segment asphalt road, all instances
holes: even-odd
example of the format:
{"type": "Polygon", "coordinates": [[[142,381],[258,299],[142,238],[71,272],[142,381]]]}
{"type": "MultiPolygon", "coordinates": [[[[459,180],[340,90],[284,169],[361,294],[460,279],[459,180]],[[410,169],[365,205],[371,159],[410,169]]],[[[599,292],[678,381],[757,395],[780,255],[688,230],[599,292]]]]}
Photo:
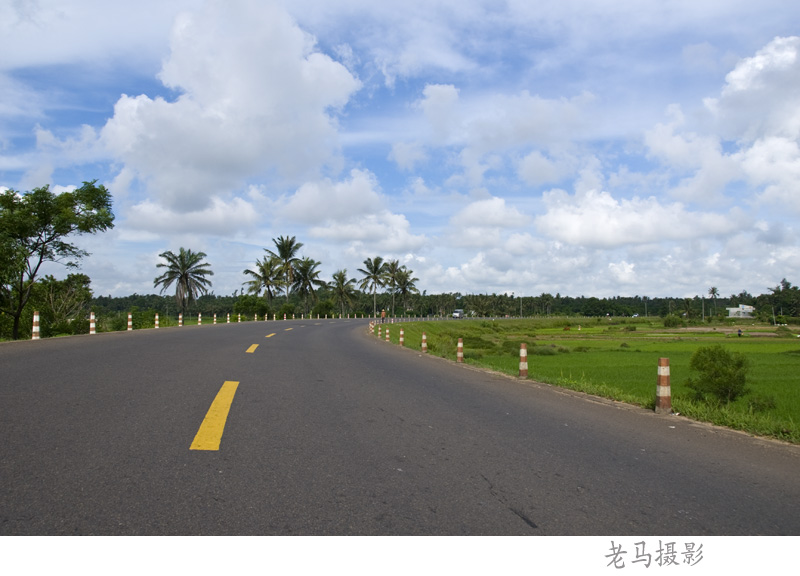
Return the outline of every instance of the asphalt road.
{"type": "Polygon", "coordinates": [[[319,320],[195,326],[0,344],[0,535],[295,535],[800,535],[800,449],[693,422],[485,372],[382,342],[368,335],[366,321],[319,320]],[[224,383],[238,381],[217,450],[190,449],[224,383]]]}

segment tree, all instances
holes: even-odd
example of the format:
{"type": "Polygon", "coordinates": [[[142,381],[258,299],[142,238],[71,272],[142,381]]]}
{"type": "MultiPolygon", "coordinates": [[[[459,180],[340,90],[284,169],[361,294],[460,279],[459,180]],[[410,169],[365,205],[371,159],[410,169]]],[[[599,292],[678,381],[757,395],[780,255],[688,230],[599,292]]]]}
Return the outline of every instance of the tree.
{"type": "Polygon", "coordinates": [[[719,295],[719,290],[715,287],[711,287],[708,292],[708,294],[712,297],[714,304],[714,315],[716,316],[717,312],[716,305],[716,299],[719,295]]]}
{"type": "Polygon", "coordinates": [[[159,263],[156,267],[167,269],[164,273],[154,279],[154,287],[162,286],[161,291],[162,295],[174,282],[176,286],[176,302],[182,313],[186,313],[187,306],[195,300],[199,294],[206,294],[212,282],[205,277],[215,274],[211,270],[208,263],[202,261],[207,255],[202,252],[195,253],[191,250],[187,250],[181,247],[177,255],[170,251],[163,252],[159,256],[165,259],[166,263],[159,263]]]}
{"type": "Polygon", "coordinates": [[[413,276],[413,271],[403,266],[395,273],[396,293],[401,296],[404,311],[407,310],[407,299],[412,294],[419,294],[419,290],[417,289],[415,284],[419,279],[413,276]]]}
{"type": "Polygon", "coordinates": [[[701,400],[706,400],[710,395],[720,402],[729,403],[747,393],[746,384],[746,374],[749,368],[748,360],[743,354],[736,352],[732,353],[720,345],[700,347],[691,356],[689,366],[691,370],[698,373],[697,377],[692,377],[687,380],[687,386],[694,391],[696,397],[701,400]]]}
{"type": "Polygon", "coordinates": [[[363,290],[371,289],[373,296],[373,317],[377,316],[376,294],[377,288],[385,285],[386,281],[386,264],[380,256],[373,258],[367,258],[364,262],[365,268],[357,270],[364,275],[359,287],[363,290]]]}
{"type": "Polygon", "coordinates": [[[276,252],[267,249],[266,251],[273,256],[279,259],[281,263],[281,271],[283,275],[284,286],[286,291],[286,302],[289,303],[289,291],[294,281],[294,267],[298,260],[297,253],[303,244],[296,241],[296,237],[285,237],[281,236],[277,239],[272,240],[276,247],[276,252]]]}
{"type": "Polygon", "coordinates": [[[45,262],[62,262],[69,267],[77,267],[79,260],[90,254],[65,240],[73,234],[92,234],[113,228],[114,215],[111,210],[111,195],[104,186],[97,186],[95,179],[74,190],[57,194],[49,190],[49,185],[21,194],[10,189],[0,194],[0,248],[3,256],[0,262],[0,310],[13,316],[12,338],[18,339],[20,317],[30,297],[36,277],[45,262]]]}
{"type": "Polygon", "coordinates": [[[281,269],[281,260],[275,256],[270,256],[256,261],[255,271],[248,269],[243,271],[243,273],[252,277],[252,279],[245,282],[249,292],[258,296],[264,290],[270,307],[277,290],[283,286],[283,279],[281,269]]]}
{"type": "Polygon", "coordinates": [[[398,260],[390,260],[385,265],[385,284],[388,285],[392,297],[391,310],[391,316],[395,317],[395,298],[397,283],[397,276],[401,268],[398,260]]]}
{"type": "Polygon", "coordinates": [[[327,287],[327,283],[319,278],[320,272],[317,268],[321,263],[307,257],[305,257],[297,261],[294,270],[294,279],[292,288],[304,301],[306,314],[308,311],[308,297],[311,296],[312,300],[316,301],[316,288],[322,288],[327,287]]]}
{"type": "Polygon", "coordinates": [[[333,292],[335,302],[341,306],[341,312],[343,316],[345,312],[345,307],[351,307],[354,295],[356,279],[347,279],[347,269],[339,270],[333,274],[333,280],[331,284],[331,288],[333,292]]]}

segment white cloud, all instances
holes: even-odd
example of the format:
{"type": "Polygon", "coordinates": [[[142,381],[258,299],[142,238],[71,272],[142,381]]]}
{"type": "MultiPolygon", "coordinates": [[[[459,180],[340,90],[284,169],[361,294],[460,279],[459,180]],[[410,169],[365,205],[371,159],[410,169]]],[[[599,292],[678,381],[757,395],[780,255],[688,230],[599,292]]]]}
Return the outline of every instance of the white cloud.
{"type": "Polygon", "coordinates": [[[115,157],[147,183],[151,193],[172,210],[202,210],[216,192],[241,187],[246,178],[275,173],[296,182],[318,173],[325,165],[336,166],[337,146],[336,122],[329,112],[344,105],[360,84],[345,67],[315,50],[313,39],[299,29],[285,12],[275,4],[210,2],[200,12],[183,14],[174,25],[170,53],[160,75],[164,84],[183,93],[171,103],[161,98],[123,96],[116,104],[113,118],[104,126],[101,137],[115,157]]]}
{"type": "Polygon", "coordinates": [[[133,206],[128,210],[124,226],[131,229],[170,236],[184,234],[223,236],[240,234],[255,226],[259,221],[259,215],[252,204],[240,198],[234,198],[228,203],[217,197],[211,197],[207,206],[201,210],[177,212],[149,200],[133,206]]]}
{"type": "Polygon", "coordinates": [[[547,236],[566,243],[585,246],[611,248],[620,246],[655,243],[731,234],[740,226],[743,217],[735,211],[729,215],[688,211],[681,203],[663,204],[653,197],[616,200],[607,192],[590,191],[583,195],[572,196],[563,191],[555,190],[544,194],[547,212],[535,219],[537,229],[547,236]]]}

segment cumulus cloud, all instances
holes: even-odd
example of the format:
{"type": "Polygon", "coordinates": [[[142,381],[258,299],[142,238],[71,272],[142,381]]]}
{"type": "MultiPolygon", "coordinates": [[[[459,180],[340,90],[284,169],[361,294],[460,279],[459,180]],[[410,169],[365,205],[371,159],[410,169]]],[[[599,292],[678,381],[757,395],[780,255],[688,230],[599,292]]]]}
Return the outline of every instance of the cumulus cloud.
{"type": "Polygon", "coordinates": [[[573,196],[559,189],[543,194],[547,212],[535,219],[537,230],[549,237],[571,244],[595,247],[613,248],[628,245],[655,243],[673,240],[688,240],[701,237],[732,234],[742,223],[743,217],[736,212],[730,215],[705,212],[690,212],[680,203],[664,204],[654,197],[616,200],[606,191],[591,191],[579,196],[573,196]]]}
{"type": "Polygon", "coordinates": [[[354,169],[350,173],[349,178],[341,181],[326,179],[304,184],[293,194],[268,204],[276,217],[281,220],[301,223],[309,226],[309,234],[314,238],[323,239],[343,246],[352,253],[372,255],[377,250],[395,254],[415,252],[425,244],[426,236],[413,233],[408,219],[402,214],[393,213],[388,207],[387,199],[380,191],[377,180],[372,172],[354,169]]]}
{"type": "Polygon", "coordinates": [[[507,206],[504,198],[493,197],[472,202],[463,208],[451,218],[450,225],[452,229],[451,236],[453,245],[465,247],[485,247],[498,245],[503,235],[507,231],[525,226],[529,219],[514,207],[507,206]]]}
{"type": "Polygon", "coordinates": [[[252,204],[240,198],[234,198],[228,203],[217,197],[212,197],[206,207],[200,210],[176,212],[149,200],[135,205],[128,209],[125,226],[130,229],[167,235],[193,234],[228,236],[245,231],[256,225],[259,219],[257,212],[252,204]]]}
{"type": "Polygon", "coordinates": [[[148,185],[148,191],[167,207],[177,211],[203,210],[219,190],[232,190],[250,178],[271,173],[296,182],[317,174],[326,165],[335,166],[338,144],[335,118],[330,111],[343,107],[361,84],[341,64],[314,50],[314,39],[299,29],[285,11],[275,3],[243,2],[208,2],[201,11],[181,14],[173,29],[170,55],[164,63],[159,79],[181,95],[173,101],[145,96],[122,96],[115,106],[114,115],[102,130],[102,138],[109,151],[148,185]]]}

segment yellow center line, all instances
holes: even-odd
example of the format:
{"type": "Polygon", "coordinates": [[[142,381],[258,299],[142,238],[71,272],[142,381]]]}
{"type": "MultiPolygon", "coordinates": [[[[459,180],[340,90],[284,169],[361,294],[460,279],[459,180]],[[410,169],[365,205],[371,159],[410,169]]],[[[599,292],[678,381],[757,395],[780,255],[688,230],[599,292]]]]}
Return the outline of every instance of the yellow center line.
{"type": "Polygon", "coordinates": [[[253,344],[245,351],[248,353],[253,353],[257,349],[258,345],[259,344],[253,344]]]}
{"type": "Polygon", "coordinates": [[[275,335],[275,333],[272,333],[267,335],[264,337],[269,338],[275,335]]]}
{"type": "Polygon", "coordinates": [[[235,381],[225,381],[211,405],[190,447],[190,450],[199,450],[218,451],[227,418],[233,399],[239,383],[235,381]]]}
{"type": "Polygon", "coordinates": [[[286,328],[285,331],[290,331],[294,328],[286,328]]]}

